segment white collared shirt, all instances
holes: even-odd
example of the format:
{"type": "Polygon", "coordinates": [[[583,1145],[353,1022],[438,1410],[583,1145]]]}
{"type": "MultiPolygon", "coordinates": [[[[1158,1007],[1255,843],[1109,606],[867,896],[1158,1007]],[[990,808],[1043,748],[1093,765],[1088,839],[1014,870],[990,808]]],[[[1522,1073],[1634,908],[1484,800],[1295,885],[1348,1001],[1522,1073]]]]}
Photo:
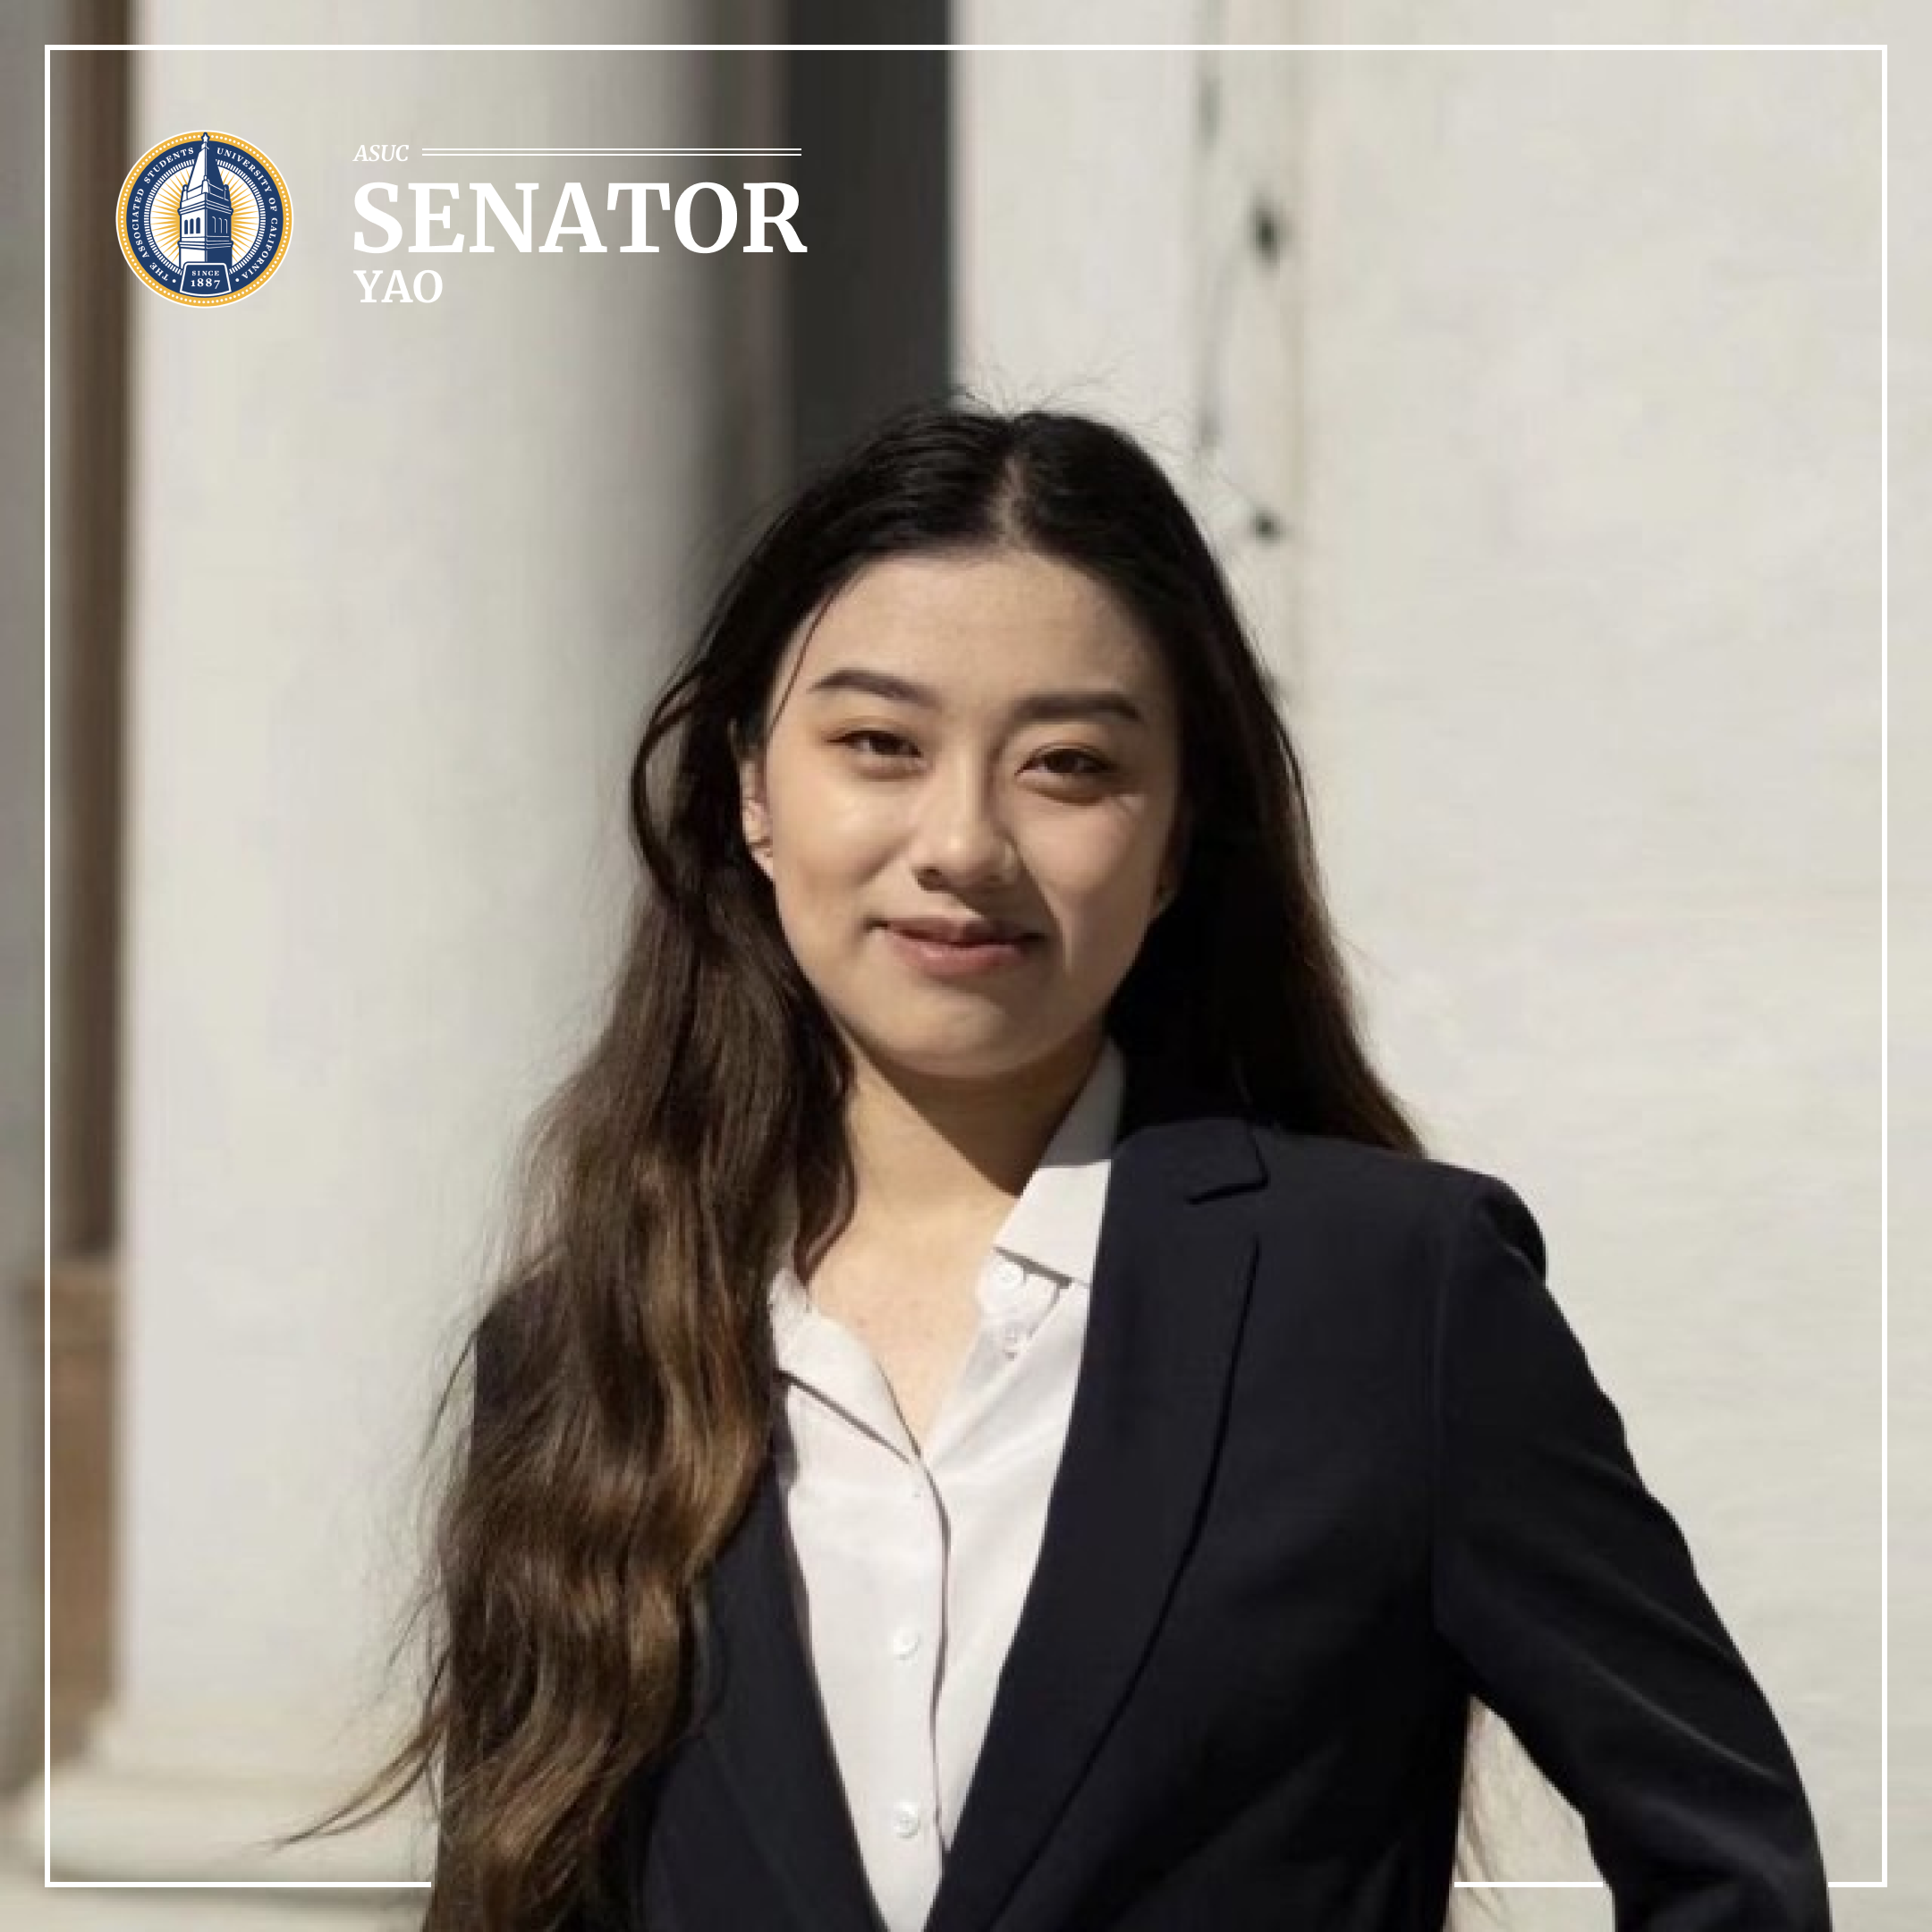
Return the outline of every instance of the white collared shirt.
{"type": "Polygon", "coordinates": [[[975,1285],[982,1320],[919,1453],[872,1352],[852,1331],[815,1307],[791,1265],[777,1267],[769,1288],[775,1348],[784,1394],[775,1459],[788,1527],[795,1601],[874,1900],[886,1932],[919,1932],[927,1918],[986,1729],[996,1683],[1035,1566],[1072,1408],[1125,1076],[1122,1050],[1109,1038],[996,1238],[975,1285]]]}

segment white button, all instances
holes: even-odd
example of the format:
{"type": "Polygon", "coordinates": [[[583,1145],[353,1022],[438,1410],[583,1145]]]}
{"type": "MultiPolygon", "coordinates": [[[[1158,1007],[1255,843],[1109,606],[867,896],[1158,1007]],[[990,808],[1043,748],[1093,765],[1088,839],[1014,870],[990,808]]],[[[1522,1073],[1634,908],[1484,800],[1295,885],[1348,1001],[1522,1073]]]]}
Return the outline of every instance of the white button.
{"type": "Polygon", "coordinates": [[[1009,1257],[1002,1257],[992,1269],[992,1281],[995,1287],[1009,1296],[1023,1285],[1026,1279],[1026,1270],[1020,1263],[1009,1257]]]}
{"type": "Polygon", "coordinates": [[[894,1655],[902,1659],[909,1657],[918,1649],[921,1637],[916,1628],[905,1626],[894,1632],[891,1640],[891,1648],[894,1655]]]}
{"type": "Polygon", "coordinates": [[[892,1817],[893,1831],[901,1837],[911,1837],[919,1830],[922,1814],[919,1805],[911,1801],[902,1801],[894,1806],[892,1817]]]}
{"type": "Polygon", "coordinates": [[[1009,1357],[1016,1353],[1026,1338],[1026,1331],[1023,1326],[1015,1320],[1002,1323],[998,1331],[998,1338],[1002,1348],[1009,1357]]]}

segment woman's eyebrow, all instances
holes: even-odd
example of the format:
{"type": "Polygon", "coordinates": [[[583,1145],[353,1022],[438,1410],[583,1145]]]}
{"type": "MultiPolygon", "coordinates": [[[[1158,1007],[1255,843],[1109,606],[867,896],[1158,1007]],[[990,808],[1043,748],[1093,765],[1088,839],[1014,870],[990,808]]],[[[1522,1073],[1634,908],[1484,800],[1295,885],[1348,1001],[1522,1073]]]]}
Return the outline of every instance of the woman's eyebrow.
{"type": "MultiPolygon", "coordinates": [[[[1042,691],[1030,694],[1013,706],[1013,722],[1054,722],[1081,717],[1104,716],[1141,727],[1148,722],[1140,707],[1125,692],[1113,687],[1042,691]]],[[[848,665],[825,673],[808,688],[808,695],[857,691],[922,708],[938,708],[939,696],[928,687],[892,674],[848,665]]]]}

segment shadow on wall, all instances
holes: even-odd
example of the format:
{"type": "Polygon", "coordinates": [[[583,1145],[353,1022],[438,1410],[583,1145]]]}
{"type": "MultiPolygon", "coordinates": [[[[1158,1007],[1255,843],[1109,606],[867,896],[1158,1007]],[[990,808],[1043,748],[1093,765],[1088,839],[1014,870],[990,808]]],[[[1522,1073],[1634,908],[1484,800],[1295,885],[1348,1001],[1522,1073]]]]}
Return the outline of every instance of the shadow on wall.
{"type": "MultiPolygon", "coordinates": [[[[49,290],[51,442],[47,534],[52,571],[47,692],[54,732],[48,844],[53,984],[47,989],[52,1104],[47,1121],[7,1114],[0,1161],[0,1789],[16,1790],[40,1768],[45,1734],[55,1757],[71,1753],[109,1690],[115,1090],[117,1085],[123,511],[128,279],[109,224],[90,213],[113,204],[127,163],[129,55],[69,51],[51,58],[53,233],[63,238],[49,290]],[[42,1575],[42,1440],[51,1445],[49,1573],[42,1575]],[[50,1706],[43,1712],[42,1629],[52,1630],[50,1706]],[[40,1226],[42,1131],[50,1176],[49,1225],[40,1226]],[[50,1278],[41,1276],[43,1247],[54,1256],[50,1278]]],[[[111,45],[129,38],[124,0],[6,10],[0,70],[14,98],[0,123],[18,145],[4,180],[23,202],[1,226],[9,287],[42,285],[40,40],[111,45]]],[[[0,745],[0,772],[21,794],[0,803],[7,875],[34,866],[24,845],[39,788],[39,608],[22,555],[1,577],[23,607],[8,613],[0,716],[22,741],[0,745]]],[[[38,1008],[21,990],[40,975],[41,936],[0,923],[0,1082],[7,1092],[38,1092],[38,1008]]],[[[41,352],[38,302],[11,307],[11,367],[30,366],[41,352]]],[[[33,473],[37,425],[22,419],[7,469],[17,477],[33,473]]],[[[39,547],[40,530],[8,527],[9,549],[39,547]]],[[[25,889],[0,894],[0,905],[25,910],[32,895],[25,889]]]]}

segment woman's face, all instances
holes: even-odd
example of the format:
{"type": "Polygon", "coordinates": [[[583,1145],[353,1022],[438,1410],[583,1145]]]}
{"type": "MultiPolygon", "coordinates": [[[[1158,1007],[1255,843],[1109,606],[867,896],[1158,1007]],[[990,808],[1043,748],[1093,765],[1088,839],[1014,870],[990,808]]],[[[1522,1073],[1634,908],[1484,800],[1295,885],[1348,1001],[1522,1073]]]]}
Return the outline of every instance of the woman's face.
{"type": "Polygon", "coordinates": [[[1113,594],[1088,574],[1028,551],[1001,550],[890,559],[862,569],[793,637],[777,671],[765,751],[739,766],[746,842],[774,884],[778,917],[801,969],[842,1032],[873,1063],[932,1076],[987,1077],[1013,1072],[1097,1034],[1106,1005],[1178,880],[1180,754],[1174,699],[1160,654],[1113,594]],[[1025,933],[1020,944],[989,951],[926,946],[894,927],[924,920],[956,928],[978,919],[1025,933]]]}

